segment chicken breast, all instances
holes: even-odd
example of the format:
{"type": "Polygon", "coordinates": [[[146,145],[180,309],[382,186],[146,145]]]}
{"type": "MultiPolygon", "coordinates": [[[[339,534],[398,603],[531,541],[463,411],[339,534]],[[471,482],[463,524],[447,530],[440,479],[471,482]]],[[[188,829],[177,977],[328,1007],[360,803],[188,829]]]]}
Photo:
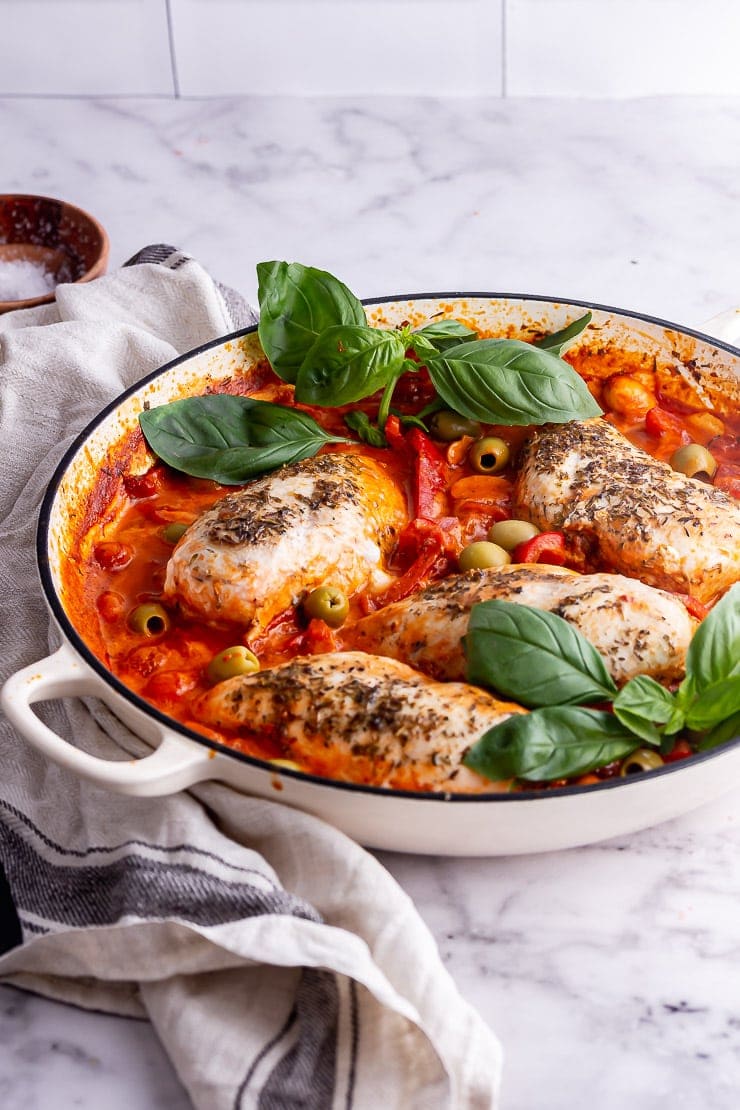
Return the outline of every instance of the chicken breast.
{"type": "Polygon", "coordinates": [[[462,644],[472,605],[491,599],[509,601],[556,613],[582,633],[600,651],[614,680],[621,685],[636,674],[648,674],[662,682],[683,677],[686,653],[695,624],[678,598],[640,582],[608,573],[581,575],[550,565],[514,565],[471,571],[437,582],[414,596],[368,615],[342,633],[344,645],[397,658],[440,680],[457,680],[465,678],[465,658],[462,644]]]}
{"type": "Polygon", "coordinates": [[[389,584],[383,563],[407,519],[406,496],[383,465],[368,457],[332,453],[313,458],[283,468],[223,498],[189,527],[168,561],[164,594],[179,601],[184,610],[213,623],[238,623],[248,626],[248,635],[257,635],[274,617],[299,600],[304,593],[322,584],[333,585],[350,595],[364,587],[377,591],[389,584]]]}
{"type": "Polygon", "coordinates": [[[598,419],[542,428],[524,447],[515,489],[515,511],[543,529],[580,533],[594,541],[605,565],[658,587],[687,593],[707,603],[740,578],[740,505],[723,492],[695,479],[688,478],[647,455],[607,422],[598,419]]]}
{"type": "Polygon", "coordinates": [[[397,661],[357,652],[348,652],[301,658],[250,676],[239,676],[220,683],[200,699],[195,708],[196,719],[212,727],[266,735],[284,745],[285,755],[299,763],[305,758],[315,773],[340,780],[415,791],[478,792],[502,789],[508,784],[495,784],[461,765],[469,746],[486,731],[514,713],[526,712],[519,706],[496,700],[492,695],[464,683],[439,684],[397,661]]]}

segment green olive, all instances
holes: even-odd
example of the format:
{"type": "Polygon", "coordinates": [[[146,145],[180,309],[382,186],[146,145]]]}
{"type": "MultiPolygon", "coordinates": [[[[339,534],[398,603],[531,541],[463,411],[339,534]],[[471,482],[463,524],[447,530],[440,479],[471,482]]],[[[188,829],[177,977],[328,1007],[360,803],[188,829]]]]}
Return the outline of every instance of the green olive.
{"type": "Polygon", "coordinates": [[[466,436],[478,437],[481,433],[481,425],[476,421],[464,417],[450,410],[441,410],[430,417],[429,424],[430,432],[436,438],[448,442],[452,442],[466,436]]]}
{"type": "Polygon", "coordinates": [[[664,761],[658,752],[651,749],[644,748],[640,748],[624,759],[621,765],[620,771],[620,775],[624,777],[643,772],[653,770],[663,765],[664,761]]]}
{"type": "Polygon", "coordinates": [[[503,470],[510,460],[510,450],[507,444],[500,437],[486,436],[472,444],[468,453],[468,459],[473,469],[482,474],[495,474],[503,470]]]}
{"type": "Polygon", "coordinates": [[[462,572],[474,569],[482,569],[509,564],[511,560],[509,553],[502,547],[495,543],[487,541],[476,541],[465,547],[461,552],[459,558],[459,565],[462,572]]]}
{"type": "Polygon", "coordinates": [[[519,519],[510,519],[495,523],[488,532],[488,540],[510,552],[520,544],[529,540],[539,534],[539,529],[529,522],[519,519]]]}
{"type": "Polygon", "coordinates": [[[165,542],[174,545],[181,539],[189,525],[183,522],[171,522],[162,529],[161,534],[165,542]]]}
{"type": "Polygon", "coordinates": [[[322,620],[333,629],[341,626],[347,618],[349,610],[349,603],[346,595],[336,587],[328,586],[322,586],[311,591],[303,601],[303,609],[308,618],[322,620]]]}
{"type": "Polygon", "coordinates": [[[717,462],[706,447],[695,443],[691,443],[678,449],[670,458],[670,466],[676,471],[690,477],[703,473],[712,479],[717,469],[717,462]]]}
{"type": "Polygon", "coordinates": [[[155,603],[145,603],[133,608],[128,617],[129,626],[136,632],[149,637],[157,637],[167,632],[171,624],[169,615],[162,605],[155,603]]]}
{"type": "Polygon", "coordinates": [[[260,670],[259,661],[255,654],[243,645],[237,645],[224,649],[213,657],[207,667],[207,675],[212,682],[217,683],[236,676],[253,674],[260,670]]]}

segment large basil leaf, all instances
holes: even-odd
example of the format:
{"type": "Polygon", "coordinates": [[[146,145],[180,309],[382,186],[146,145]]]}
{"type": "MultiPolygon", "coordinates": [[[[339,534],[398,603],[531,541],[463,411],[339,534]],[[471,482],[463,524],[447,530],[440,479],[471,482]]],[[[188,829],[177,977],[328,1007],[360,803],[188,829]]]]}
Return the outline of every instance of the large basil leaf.
{"type": "Polygon", "coordinates": [[[699,695],[727,679],[740,675],[740,582],[731,588],[702,621],[693,637],[687,653],[687,675],[690,679],[695,693],[699,695]]]}
{"type": "Polygon", "coordinates": [[[627,682],[614,699],[613,704],[614,713],[624,726],[651,744],[658,744],[660,740],[660,732],[655,726],[659,724],[663,725],[670,720],[676,708],[676,703],[672,694],[651,677],[646,675],[638,675],[627,682]]]}
{"type": "Polygon", "coordinates": [[[466,678],[471,683],[493,688],[527,706],[548,706],[612,700],[617,689],[596,649],[570,624],[555,614],[515,603],[493,600],[480,603],[472,607],[466,636],[463,641],[467,661],[466,678]]]}
{"type": "Polygon", "coordinates": [[[693,702],[686,711],[686,725],[690,730],[701,731],[711,729],[726,719],[740,713],[740,674],[715,683],[696,696],[693,702]]]}
{"type": "Polygon", "coordinates": [[[366,317],[362,304],[341,281],[324,271],[296,263],[273,261],[257,264],[260,317],[258,332],[263,349],[275,372],[285,381],[295,382],[298,371],[307,353],[318,337],[327,327],[339,324],[366,324],[366,317]]]}
{"type": "Polygon", "coordinates": [[[637,737],[629,734],[615,717],[608,713],[576,707],[552,707],[539,709],[525,715],[516,714],[486,732],[468,751],[463,760],[465,765],[492,780],[515,778],[531,781],[547,781],[581,775],[624,757],[636,750],[640,743],[637,737]]]}
{"type": "Polygon", "coordinates": [[[740,736],[740,710],[733,715],[717,725],[703,737],[698,742],[696,747],[700,750],[707,750],[734,739],[740,736]]]}
{"type": "Polygon", "coordinates": [[[426,362],[432,382],[440,395],[453,410],[467,417],[485,422],[515,425],[558,423],[601,415],[601,410],[591,396],[585,383],[569,365],[552,353],[521,341],[505,339],[483,339],[459,344],[437,357],[428,356],[426,362]]]}
{"type": "Polygon", "coordinates": [[[332,407],[353,403],[366,398],[385,386],[401,371],[405,356],[405,346],[398,333],[359,325],[338,325],[325,330],[314,343],[306,356],[296,379],[295,398],[301,403],[332,407]]]}
{"type": "Polygon", "coordinates": [[[141,412],[139,421],[147,443],[158,456],[175,469],[193,476],[211,479],[223,484],[240,484],[282,466],[315,455],[325,443],[347,441],[329,435],[309,416],[297,410],[245,397],[222,394],[209,394],[175,401],[141,412]]]}
{"type": "Polygon", "coordinates": [[[593,314],[589,311],[582,316],[561,330],[541,338],[533,344],[540,349],[547,350],[558,356],[562,356],[563,353],[584,330],[590,324],[593,314]]]}

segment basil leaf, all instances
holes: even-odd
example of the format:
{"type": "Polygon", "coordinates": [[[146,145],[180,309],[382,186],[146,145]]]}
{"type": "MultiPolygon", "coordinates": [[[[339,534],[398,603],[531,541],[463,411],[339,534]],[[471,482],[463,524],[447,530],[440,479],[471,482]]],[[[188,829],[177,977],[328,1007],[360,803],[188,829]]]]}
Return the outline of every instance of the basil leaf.
{"type": "Polygon", "coordinates": [[[740,737],[740,711],[719,724],[698,741],[697,746],[698,750],[707,750],[734,739],[740,737]]]}
{"type": "Polygon", "coordinates": [[[639,739],[628,733],[610,713],[576,707],[548,707],[523,715],[516,714],[486,732],[466,753],[462,763],[491,780],[516,778],[532,781],[547,781],[581,775],[628,755],[639,747],[639,739]]]}
{"type": "Polygon", "coordinates": [[[377,426],[373,424],[365,413],[359,411],[355,411],[347,414],[344,419],[345,424],[352,430],[355,431],[361,441],[375,447],[382,448],[387,446],[384,434],[377,426]]]}
{"type": "Polygon", "coordinates": [[[146,440],[152,450],[171,467],[184,473],[230,485],[240,484],[282,466],[315,455],[325,443],[346,441],[327,434],[311,417],[294,409],[245,397],[222,394],[209,394],[175,401],[141,412],[139,421],[146,440]]]}
{"type": "Polygon", "coordinates": [[[545,336],[534,342],[534,346],[560,356],[585,329],[590,324],[593,314],[589,311],[564,328],[550,335],[545,336]]]}
{"type": "Polygon", "coordinates": [[[430,350],[443,351],[477,335],[475,331],[452,319],[440,319],[419,329],[411,335],[410,340],[414,350],[420,358],[426,357],[430,350]]]}
{"type": "Polygon", "coordinates": [[[366,317],[362,304],[341,281],[324,271],[296,263],[273,261],[257,264],[260,317],[258,333],[263,349],[275,372],[285,381],[295,382],[298,371],[307,353],[318,337],[327,327],[339,324],[366,324],[366,317]]]}
{"type": "Polygon", "coordinates": [[[501,339],[483,339],[456,345],[444,355],[427,358],[426,363],[432,381],[437,391],[450,407],[460,414],[483,422],[513,425],[541,424],[548,422],[559,423],[601,415],[601,410],[591,396],[583,380],[569,365],[550,352],[517,340],[501,339]]]}
{"type": "Polygon", "coordinates": [[[327,328],[313,344],[300,368],[296,381],[295,399],[301,403],[322,405],[332,407],[353,403],[370,396],[383,387],[400,372],[405,356],[405,344],[396,332],[356,325],[340,325],[327,328]]]}
{"type": "Polygon", "coordinates": [[[740,674],[718,682],[707,688],[697,696],[686,712],[686,724],[688,728],[697,731],[710,729],[740,712],[740,674]]]}
{"type": "Polygon", "coordinates": [[[702,621],[692,639],[687,654],[687,675],[691,679],[696,694],[701,694],[716,684],[733,677],[740,676],[740,582],[731,588],[702,621]]]}
{"type": "Polygon", "coordinates": [[[626,683],[613,700],[613,712],[624,726],[648,742],[654,744],[660,744],[660,733],[655,724],[665,724],[671,717],[675,708],[675,700],[672,694],[651,677],[644,675],[639,675],[626,683]]]}
{"type": "Polygon", "coordinates": [[[596,649],[574,628],[558,615],[512,602],[493,600],[480,603],[472,607],[466,636],[462,639],[467,661],[466,680],[474,684],[489,687],[528,706],[550,706],[613,699],[617,689],[596,649]]]}

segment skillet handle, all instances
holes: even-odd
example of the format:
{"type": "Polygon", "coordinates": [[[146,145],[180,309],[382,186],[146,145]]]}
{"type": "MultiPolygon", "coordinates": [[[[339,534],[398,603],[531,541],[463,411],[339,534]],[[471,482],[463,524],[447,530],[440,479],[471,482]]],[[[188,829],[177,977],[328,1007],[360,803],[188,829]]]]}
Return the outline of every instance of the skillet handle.
{"type": "Polygon", "coordinates": [[[49,759],[94,784],[124,794],[142,796],[158,796],[173,793],[213,776],[217,762],[212,753],[177,735],[154,721],[148,722],[151,739],[159,739],[159,745],[152,754],[140,759],[111,761],[84,752],[46,726],[30,708],[35,702],[70,696],[96,696],[116,712],[115,695],[65,644],[53,654],[19,671],[6,681],[0,694],[0,703],[7,717],[24,739],[49,759]]]}
{"type": "Polygon", "coordinates": [[[715,338],[736,346],[740,346],[740,308],[733,308],[718,314],[704,323],[699,330],[715,338]]]}

